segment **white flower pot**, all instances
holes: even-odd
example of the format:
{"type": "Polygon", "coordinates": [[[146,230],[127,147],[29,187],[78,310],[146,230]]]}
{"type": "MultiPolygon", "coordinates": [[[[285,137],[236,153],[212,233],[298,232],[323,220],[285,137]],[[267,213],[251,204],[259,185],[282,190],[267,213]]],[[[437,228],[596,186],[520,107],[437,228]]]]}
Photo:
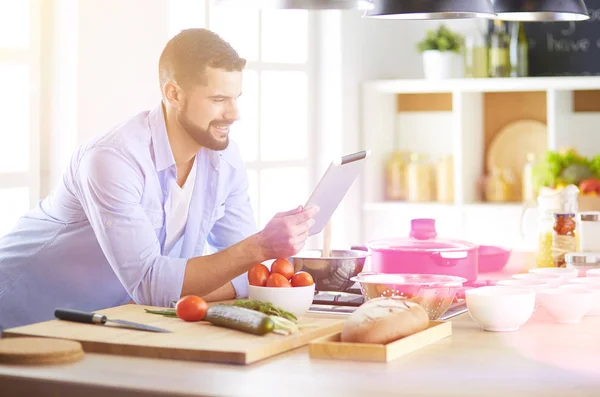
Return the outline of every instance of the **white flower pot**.
{"type": "Polygon", "coordinates": [[[447,51],[428,50],[423,52],[423,64],[424,74],[426,79],[435,79],[462,78],[464,75],[464,62],[463,58],[459,53],[447,51]]]}

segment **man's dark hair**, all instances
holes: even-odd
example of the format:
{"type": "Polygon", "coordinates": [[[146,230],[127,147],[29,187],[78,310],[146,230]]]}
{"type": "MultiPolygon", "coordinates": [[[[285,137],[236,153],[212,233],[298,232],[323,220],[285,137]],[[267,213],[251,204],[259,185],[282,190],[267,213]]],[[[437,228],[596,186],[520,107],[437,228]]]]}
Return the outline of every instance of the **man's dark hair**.
{"type": "Polygon", "coordinates": [[[242,71],[247,61],[240,57],[230,44],[225,41],[215,33],[206,29],[193,28],[184,30],[169,40],[162,52],[159,62],[159,79],[161,90],[168,81],[173,80],[183,87],[199,83],[205,84],[205,71],[207,67],[223,69],[227,71],[242,71]]]}

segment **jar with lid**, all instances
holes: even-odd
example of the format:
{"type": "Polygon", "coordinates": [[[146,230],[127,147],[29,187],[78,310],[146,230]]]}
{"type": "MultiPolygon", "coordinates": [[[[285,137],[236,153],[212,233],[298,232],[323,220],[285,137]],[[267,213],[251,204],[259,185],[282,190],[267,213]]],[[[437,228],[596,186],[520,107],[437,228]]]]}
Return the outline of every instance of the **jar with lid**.
{"type": "Polygon", "coordinates": [[[414,202],[429,202],[434,200],[434,186],[433,171],[431,166],[427,160],[427,156],[421,154],[413,153],[409,164],[407,170],[408,200],[414,202]]]}
{"type": "Polygon", "coordinates": [[[579,251],[586,252],[600,252],[600,212],[591,211],[589,212],[581,212],[579,215],[579,241],[580,247],[579,251]]]}
{"type": "Polygon", "coordinates": [[[387,162],[385,172],[386,177],[385,180],[385,200],[406,200],[407,196],[407,187],[406,172],[407,170],[409,153],[401,151],[394,151],[387,162]]]}
{"type": "Polygon", "coordinates": [[[577,251],[577,242],[575,234],[576,224],[576,213],[555,213],[554,216],[555,221],[554,221],[552,241],[552,254],[556,267],[566,267],[565,255],[568,253],[577,251]]]}
{"type": "Polygon", "coordinates": [[[565,257],[566,267],[572,269],[577,269],[579,277],[585,277],[587,270],[594,269],[600,269],[600,252],[572,252],[566,254],[565,257]]]}

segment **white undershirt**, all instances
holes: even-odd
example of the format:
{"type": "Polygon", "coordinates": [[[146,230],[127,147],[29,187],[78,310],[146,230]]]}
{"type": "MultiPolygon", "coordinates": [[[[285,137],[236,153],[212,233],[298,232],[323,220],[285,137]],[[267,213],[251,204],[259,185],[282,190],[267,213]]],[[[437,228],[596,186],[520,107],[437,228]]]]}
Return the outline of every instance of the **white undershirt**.
{"type": "Polygon", "coordinates": [[[196,161],[195,159],[192,168],[182,188],[175,181],[171,191],[171,205],[169,217],[166,220],[166,239],[164,253],[168,254],[184,233],[195,180],[196,174],[196,161]]]}

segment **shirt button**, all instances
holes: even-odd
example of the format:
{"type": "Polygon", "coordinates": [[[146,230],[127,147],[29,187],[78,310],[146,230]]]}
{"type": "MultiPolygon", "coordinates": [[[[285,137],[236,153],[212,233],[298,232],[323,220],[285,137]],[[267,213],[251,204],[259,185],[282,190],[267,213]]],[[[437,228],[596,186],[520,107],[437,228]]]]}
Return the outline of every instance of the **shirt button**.
{"type": "Polygon", "coordinates": [[[107,227],[108,226],[111,226],[113,222],[109,220],[109,221],[106,222],[107,227]]]}

